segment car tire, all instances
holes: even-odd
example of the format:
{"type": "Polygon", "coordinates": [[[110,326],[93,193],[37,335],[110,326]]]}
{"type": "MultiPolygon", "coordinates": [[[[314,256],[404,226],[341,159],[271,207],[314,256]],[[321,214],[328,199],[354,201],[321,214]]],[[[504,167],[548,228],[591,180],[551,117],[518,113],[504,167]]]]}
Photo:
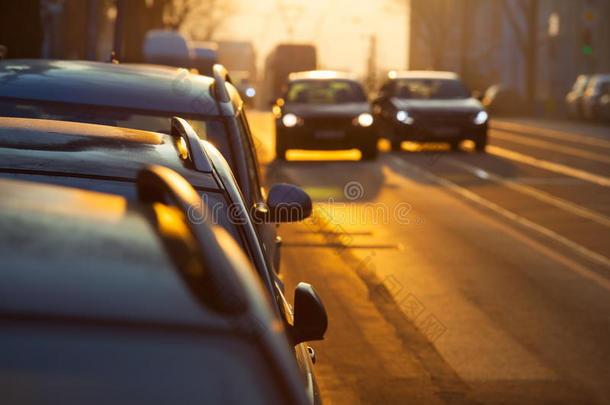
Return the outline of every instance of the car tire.
{"type": "Polygon", "coordinates": [[[484,153],[486,148],[487,142],[487,136],[486,134],[482,136],[475,140],[475,151],[480,153],[484,153]]]}
{"type": "Polygon", "coordinates": [[[449,142],[450,148],[453,151],[459,151],[462,140],[456,140],[449,142]]]}
{"type": "Polygon", "coordinates": [[[401,143],[402,145],[402,140],[394,138],[392,138],[390,139],[391,149],[393,151],[400,151],[402,150],[401,143]]]}
{"type": "Polygon", "coordinates": [[[276,159],[282,161],[286,159],[286,151],[287,149],[284,143],[279,136],[276,135],[276,140],[275,138],[276,144],[275,143],[276,155],[276,159]]]}
{"type": "Polygon", "coordinates": [[[377,159],[378,151],[376,143],[374,145],[370,145],[366,147],[364,147],[360,149],[361,153],[361,160],[373,160],[377,159]]]}

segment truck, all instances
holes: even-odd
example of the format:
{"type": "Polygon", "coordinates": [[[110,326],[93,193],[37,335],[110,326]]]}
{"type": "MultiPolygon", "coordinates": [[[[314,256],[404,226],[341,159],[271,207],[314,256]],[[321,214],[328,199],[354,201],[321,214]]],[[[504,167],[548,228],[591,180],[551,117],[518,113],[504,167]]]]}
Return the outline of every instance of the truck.
{"type": "Polygon", "coordinates": [[[219,63],[225,66],[229,72],[232,82],[241,94],[243,100],[248,104],[253,104],[255,99],[257,83],[256,54],[252,43],[248,41],[222,40],[217,42],[217,55],[219,63]]]}
{"type": "Polygon", "coordinates": [[[279,44],[269,53],[265,61],[265,71],[263,83],[265,97],[269,104],[273,105],[277,99],[281,97],[283,87],[287,81],[289,74],[295,72],[313,70],[317,69],[317,58],[315,46],[310,44],[279,44]]]}

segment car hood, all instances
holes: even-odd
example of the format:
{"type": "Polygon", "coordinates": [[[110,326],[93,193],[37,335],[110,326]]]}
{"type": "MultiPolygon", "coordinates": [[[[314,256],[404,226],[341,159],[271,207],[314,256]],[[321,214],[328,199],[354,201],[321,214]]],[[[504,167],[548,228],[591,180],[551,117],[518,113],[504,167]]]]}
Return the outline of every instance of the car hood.
{"type": "Polygon", "coordinates": [[[406,99],[392,98],[392,102],[397,109],[401,109],[413,112],[421,111],[432,112],[451,112],[474,113],[484,109],[480,101],[474,98],[460,99],[429,100],[419,99],[406,99]]]}
{"type": "Polygon", "coordinates": [[[315,104],[295,103],[285,104],[283,109],[285,113],[292,113],[301,117],[324,116],[347,117],[354,117],[362,113],[371,113],[370,103],[364,102],[359,103],[326,104],[315,104]]]}

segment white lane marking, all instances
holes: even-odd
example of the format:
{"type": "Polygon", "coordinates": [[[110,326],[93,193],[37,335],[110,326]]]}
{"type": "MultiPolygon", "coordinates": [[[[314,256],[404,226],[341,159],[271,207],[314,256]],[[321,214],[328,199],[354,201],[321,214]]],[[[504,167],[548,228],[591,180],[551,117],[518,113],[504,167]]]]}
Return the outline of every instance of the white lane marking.
{"type": "MultiPolygon", "coordinates": [[[[396,157],[392,156],[391,158],[397,165],[409,170],[414,171],[427,177],[431,180],[449,189],[463,197],[487,208],[506,218],[515,222],[531,230],[547,237],[561,244],[592,261],[597,263],[607,268],[610,268],[610,259],[602,255],[592,251],[546,228],[503,208],[492,202],[487,200],[472,192],[444,178],[435,175],[417,166],[408,163],[396,157]]],[[[610,280],[562,255],[550,249],[547,248],[539,250],[544,253],[553,252],[550,256],[556,258],[574,272],[594,282],[608,291],[610,291],[610,280]]]]}
{"type": "Polygon", "coordinates": [[[588,209],[576,204],[531,187],[508,180],[489,172],[483,170],[473,165],[450,158],[447,158],[448,163],[463,169],[475,175],[480,178],[493,181],[506,187],[530,196],[576,215],[589,219],[603,226],[610,227],[610,218],[600,213],[588,209]]]}
{"type": "Polygon", "coordinates": [[[561,153],[579,157],[581,158],[595,160],[604,163],[610,163],[610,157],[603,155],[578,149],[571,147],[559,145],[555,143],[539,140],[529,138],[525,136],[512,134],[507,132],[492,129],[490,132],[491,137],[502,139],[521,144],[537,147],[543,149],[553,150],[561,153]]]}
{"type": "Polygon", "coordinates": [[[550,129],[515,123],[492,120],[490,123],[490,128],[495,129],[506,130],[535,135],[577,143],[608,148],[610,148],[610,141],[609,141],[592,136],[581,135],[568,132],[550,129]]]}
{"type": "Polygon", "coordinates": [[[486,150],[490,153],[505,158],[527,164],[550,171],[558,173],[583,180],[606,187],[610,186],[610,178],[598,175],[574,168],[561,164],[539,159],[493,145],[488,145],[486,150]]]}

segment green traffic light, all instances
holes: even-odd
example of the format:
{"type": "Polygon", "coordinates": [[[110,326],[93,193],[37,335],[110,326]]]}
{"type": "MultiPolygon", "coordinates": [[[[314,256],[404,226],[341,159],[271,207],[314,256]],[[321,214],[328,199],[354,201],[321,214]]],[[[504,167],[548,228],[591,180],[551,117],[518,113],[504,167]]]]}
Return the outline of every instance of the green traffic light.
{"type": "Polygon", "coordinates": [[[584,45],[582,49],[583,54],[587,55],[591,55],[592,53],[592,46],[588,45],[584,45]]]}

